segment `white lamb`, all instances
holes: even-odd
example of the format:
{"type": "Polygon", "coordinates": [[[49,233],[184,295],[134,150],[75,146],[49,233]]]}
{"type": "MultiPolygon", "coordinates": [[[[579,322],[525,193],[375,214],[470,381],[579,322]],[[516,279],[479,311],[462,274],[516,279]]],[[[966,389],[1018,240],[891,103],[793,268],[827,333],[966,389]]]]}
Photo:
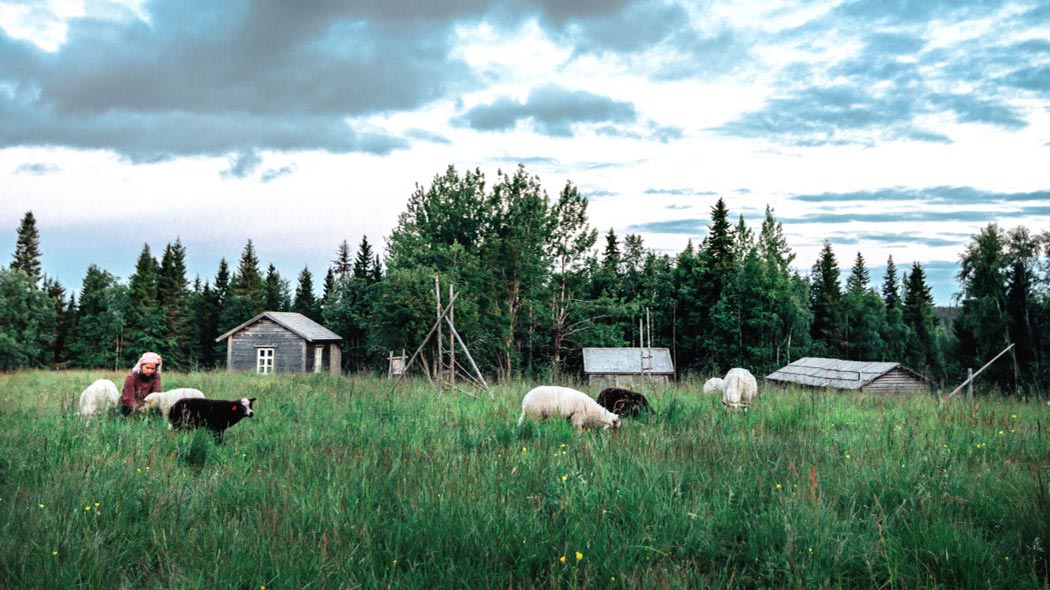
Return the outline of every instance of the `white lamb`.
{"type": "Polygon", "coordinates": [[[722,401],[725,406],[735,409],[747,409],[757,394],[757,382],[755,378],[748,370],[741,368],[733,368],[725,376],[722,391],[722,401]]]}
{"type": "Polygon", "coordinates": [[[120,398],[120,394],[114,382],[108,379],[98,379],[82,391],[78,404],[79,409],[78,414],[86,417],[101,413],[111,407],[116,406],[120,398]]]}
{"type": "Polygon", "coordinates": [[[569,419],[577,429],[582,431],[586,425],[601,425],[603,429],[620,427],[621,421],[618,415],[605,409],[585,393],[570,388],[557,386],[539,386],[529,391],[522,400],[522,413],[518,421],[519,427],[527,416],[541,419],[553,416],[561,416],[569,419]]]}
{"type": "Polygon", "coordinates": [[[171,408],[178,400],[186,398],[203,398],[205,397],[202,391],[192,388],[178,388],[166,391],[149,393],[144,399],[147,407],[157,409],[167,418],[171,408]]]}
{"type": "Polygon", "coordinates": [[[721,393],[723,389],[724,383],[724,379],[715,377],[710,379],[706,381],[703,387],[703,393],[708,394],[721,393]]]}

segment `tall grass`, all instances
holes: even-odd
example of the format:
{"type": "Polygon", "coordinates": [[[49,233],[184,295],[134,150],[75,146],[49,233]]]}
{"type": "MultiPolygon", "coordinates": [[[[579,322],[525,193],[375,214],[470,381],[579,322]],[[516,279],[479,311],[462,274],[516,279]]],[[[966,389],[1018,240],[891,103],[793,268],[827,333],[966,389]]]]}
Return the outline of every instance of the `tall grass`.
{"type": "Polygon", "coordinates": [[[83,418],[73,415],[79,390],[103,374],[83,372],[28,372],[0,375],[0,589],[65,588],[801,588],[1046,588],[1050,563],[1050,445],[1044,432],[1048,407],[1004,401],[939,403],[927,398],[882,399],[819,393],[765,390],[750,413],[729,413],[694,386],[647,392],[655,412],[626,422],[622,430],[577,433],[564,421],[516,423],[526,384],[498,386],[491,397],[454,391],[439,395],[424,383],[392,387],[388,380],[229,374],[166,374],[166,385],[202,388],[211,398],[257,397],[255,418],[237,424],[218,447],[205,432],[171,434],[160,416],[83,418]]]}

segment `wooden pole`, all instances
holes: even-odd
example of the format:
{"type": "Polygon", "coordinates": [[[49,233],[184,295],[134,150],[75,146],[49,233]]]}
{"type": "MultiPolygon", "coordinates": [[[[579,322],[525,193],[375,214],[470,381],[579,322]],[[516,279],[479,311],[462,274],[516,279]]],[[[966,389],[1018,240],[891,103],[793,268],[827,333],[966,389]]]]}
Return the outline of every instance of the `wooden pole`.
{"type": "Polygon", "coordinates": [[[454,336],[459,343],[463,351],[467,357],[474,371],[476,376],[483,386],[483,387],[487,392],[489,389],[481,373],[469,352],[465,344],[454,327],[450,322],[449,326],[454,336]]]}
{"type": "Polygon", "coordinates": [[[444,371],[443,338],[441,324],[442,311],[441,306],[441,295],[439,282],[439,278],[436,274],[434,277],[435,291],[436,314],[437,335],[436,340],[437,348],[435,362],[435,373],[437,377],[440,389],[442,381],[442,375],[444,371]]]}
{"type": "Polygon", "coordinates": [[[973,386],[973,369],[968,367],[967,391],[967,395],[968,399],[972,401],[974,399],[973,386]]]}
{"type": "MultiPolygon", "coordinates": [[[[426,345],[430,338],[438,328],[438,324],[440,323],[440,318],[431,329],[418,348],[406,364],[404,370],[395,385],[399,384],[406,374],[412,363],[419,355],[422,350],[426,345]]],[[[445,314],[451,308],[458,294],[455,295],[446,307],[445,314]]],[[[429,378],[429,369],[427,372],[429,378]]]]}
{"type": "Polygon", "coordinates": [[[975,378],[989,366],[1014,347],[1014,344],[1011,343],[1008,347],[1003,350],[987,363],[978,370],[970,375],[966,381],[946,396],[945,399],[951,398],[954,395],[964,387],[972,382],[974,378],[975,378]]]}
{"type": "MultiPolygon", "coordinates": [[[[454,332],[449,334],[449,375],[450,381],[453,386],[455,385],[456,375],[455,344],[455,335],[454,332]]],[[[450,308],[448,317],[450,325],[454,331],[454,308],[450,308]]],[[[449,284],[449,299],[453,299],[453,286],[449,284]]]]}

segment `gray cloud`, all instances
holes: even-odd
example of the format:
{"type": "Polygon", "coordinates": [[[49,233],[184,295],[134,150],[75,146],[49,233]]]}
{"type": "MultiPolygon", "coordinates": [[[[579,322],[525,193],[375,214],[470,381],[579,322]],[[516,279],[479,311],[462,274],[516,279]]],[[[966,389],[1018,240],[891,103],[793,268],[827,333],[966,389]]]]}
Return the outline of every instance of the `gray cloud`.
{"type": "Polygon", "coordinates": [[[268,183],[281,177],[294,173],[297,168],[294,164],[275,169],[269,169],[263,172],[260,176],[260,181],[264,183],[268,183]]]}
{"type": "Polygon", "coordinates": [[[627,227],[628,231],[635,232],[662,233],[671,234],[698,235],[706,232],[709,220],[703,219],[679,219],[677,220],[671,220],[638,224],[632,224],[627,227]]]}
{"type": "Polygon", "coordinates": [[[220,174],[227,178],[244,178],[254,172],[261,163],[262,159],[255,151],[249,150],[249,151],[236,154],[235,156],[230,158],[230,168],[220,174]]]}
{"type": "Polygon", "coordinates": [[[679,196],[715,196],[719,194],[714,191],[704,191],[688,188],[649,188],[644,191],[644,194],[657,194],[679,196]]]}
{"type": "Polygon", "coordinates": [[[60,167],[54,164],[48,163],[25,163],[18,166],[14,172],[15,175],[44,176],[62,171],[60,167]]]}
{"type": "Polygon", "coordinates": [[[805,146],[857,144],[869,146],[881,141],[904,140],[944,143],[953,141],[947,134],[925,121],[947,113],[960,123],[993,125],[1013,131],[1028,126],[1025,113],[1011,101],[1018,97],[1017,88],[1041,92],[1050,91],[1050,67],[1043,63],[1048,43],[1042,40],[1002,42],[1013,29],[1026,30],[1032,22],[1000,11],[1003,2],[965,4],[949,1],[913,1],[890,3],[871,1],[845,2],[829,14],[781,34],[777,40],[804,48],[831,35],[863,43],[860,51],[832,61],[790,63],[776,74],[783,93],[768,101],[762,109],[746,114],[715,129],[725,135],[766,138],[790,145],[805,146]],[[999,34],[930,49],[925,36],[932,21],[990,18],[997,22],[999,34]],[[965,92],[944,90],[960,79],[971,83],[965,92]]]}
{"type": "Polygon", "coordinates": [[[1002,202],[1050,201],[1050,190],[1020,193],[1004,193],[980,190],[969,187],[936,186],[923,189],[899,187],[841,193],[827,193],[791,196],[792,200],[821,203],[874,202],[890,202],[919,200],[927,204],[963,205],[1002,202]]]}
{"type": "Polygon", "coordinates": [[[861,233],[859,234],[842,234],[830,236],[826,238],[830,243],[840,245],[850,245],[874,242],[879,243],[905,246],[915,244],[919,244],[932,247],[951,246],[956,246],[960,247],[969,241],[969,236],[960,235],[955,237],[937,236],[922,236],[911,233],[861,233]]]}
{"type": "Polygon", "coordinates": [[[571,90],[552,85],[545,85],[532,90],[524,103],[504,96],[489,104],[476,106],[457,118],[457,123],[482,131],[506,131],[514,129],[521,122],[530,122],[538,133],[559,137],[571,136],[575,123],[634,123],[637,116],[633,105],[581,90],[571,90]]]}
{"type": "Polygon", "coordinates": [[[1025,217],[1026,213],[1022,211],[1011,212],[994,209],[984,209],[969,211],[950,210],[920,211],[904,211],[873,213],[860,212],[850,213],[818,213],[782,218],[782,223],[831,224],[837,224],[853,222],[881,223],[920,222],[992,222],[997,219],[1006,218],[1025,217]]]}

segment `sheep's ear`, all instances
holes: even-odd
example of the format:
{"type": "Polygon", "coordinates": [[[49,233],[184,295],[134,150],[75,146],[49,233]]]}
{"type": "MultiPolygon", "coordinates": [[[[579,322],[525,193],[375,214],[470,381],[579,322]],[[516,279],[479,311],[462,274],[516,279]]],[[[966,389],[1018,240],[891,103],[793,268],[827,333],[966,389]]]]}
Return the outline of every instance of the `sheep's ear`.
{"type": "Polygon", "coordinates": [[[253,397],[251,398],[249,398],[249,402],[253,405],[257,398],[253,397]]]}

